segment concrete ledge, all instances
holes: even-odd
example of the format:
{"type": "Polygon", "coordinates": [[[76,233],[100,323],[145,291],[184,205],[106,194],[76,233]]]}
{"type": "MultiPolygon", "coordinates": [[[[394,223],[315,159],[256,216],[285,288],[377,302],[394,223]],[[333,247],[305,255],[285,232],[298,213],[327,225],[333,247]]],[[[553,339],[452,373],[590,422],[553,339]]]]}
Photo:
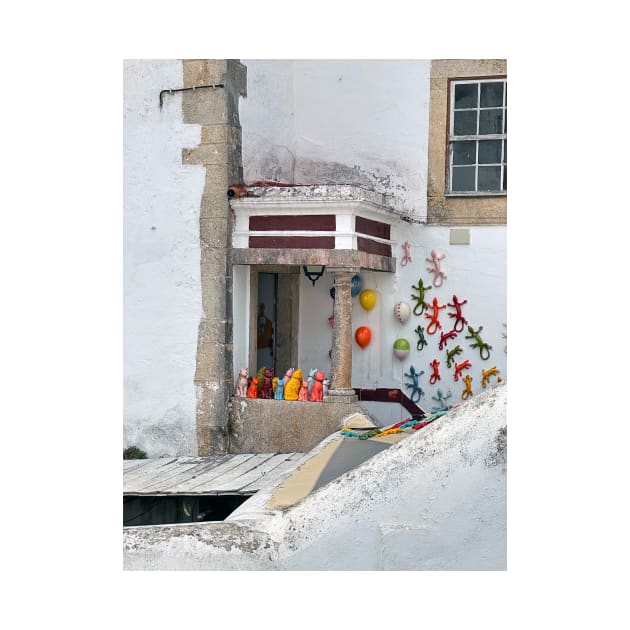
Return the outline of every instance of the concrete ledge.
{"type": "Polygon", "coordinates": [[[354,412],[369,416],[368,412],[357,402],[313,402],[255,399],[233,397],[231,401],[231,410],[229,422],[229,453],[266,453],[270,452],[285,453],[297,452],[306,453],[328,436],[341,428],[343,419],[354,412]]]}

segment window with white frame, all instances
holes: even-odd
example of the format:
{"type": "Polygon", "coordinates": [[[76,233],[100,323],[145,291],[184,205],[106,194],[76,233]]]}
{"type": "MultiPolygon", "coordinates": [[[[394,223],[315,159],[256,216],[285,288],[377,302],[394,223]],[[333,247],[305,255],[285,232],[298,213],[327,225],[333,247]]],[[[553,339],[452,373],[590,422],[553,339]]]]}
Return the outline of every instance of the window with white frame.
{"type": "Polygon", "coordinates": [[[452,194],[504,194],[507,190],[507,79],[478,79],[476,80],[452,80],[450,86],[449,159],[448,180],[448,191],[452,194]]]}

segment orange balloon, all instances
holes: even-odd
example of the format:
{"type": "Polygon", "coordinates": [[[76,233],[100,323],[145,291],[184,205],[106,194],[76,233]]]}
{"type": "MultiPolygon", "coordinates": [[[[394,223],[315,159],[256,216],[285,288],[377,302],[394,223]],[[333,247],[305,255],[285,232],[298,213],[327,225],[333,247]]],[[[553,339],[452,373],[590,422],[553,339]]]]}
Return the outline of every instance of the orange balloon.
{"type": "Polygon", "coordinates": [[[371,331],[369,327],[365,326],[360,326],[355,332],[355,339],[357,343],[361,348],[365,348],[369,344],[371,340],[371,331]]]}

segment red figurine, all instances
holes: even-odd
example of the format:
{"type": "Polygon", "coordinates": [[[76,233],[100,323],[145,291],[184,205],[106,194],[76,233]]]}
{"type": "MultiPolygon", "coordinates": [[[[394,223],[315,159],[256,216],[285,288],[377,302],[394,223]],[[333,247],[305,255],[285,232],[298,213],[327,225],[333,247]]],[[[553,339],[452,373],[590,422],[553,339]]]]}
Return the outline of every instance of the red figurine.
{"type": "Polygon", "coordinates": [[[439,350],[443,350],[446,346],[447,344],[447,340],[452,339],[454,339],[457,335],[456,331],[454,329],[448,332],[443,332],[441,333],[441,337],[439,345],[439,350]]]}
{"type": "Polygon", "coordinates": [[[258,398],[258,388],[259,378],[257,377],[253,377],[250,385],[249,386],[247,393],[247,397],[250,398],[258,398]]]}
{"type": "Polygon", "coordinates": [[[298,400],[301,401],[308,401],[308,381],[303,380],[298,394],[298,400]]]}
{"type": "Polygon", "coordinates": [[[449,313],[449,317],[455,318],[453,330],[457,332],[462,332],[465,326],[468,322],[463,316],[461,310],[461,306],[467,303],[467,299],[459,302],[457,296],[453,294],[453,303],[446,303],[450,306],[456,309],[456,313],[449,313]],[[457,327],[461,324],[461,328],[457,327]]]}
{"type": "Polygon", "coordinates": [[[436,380],[441,380],[441,377],[438,370],[438,367],[440,363],[437,359],[434,359],[433,361],[428,364],[433,368],[433,373],[431,376],[429,380],[430,384],[434,384],[438,381],[436,380]]]}
{"type": "Polygon", "coordinates": [[[459,377],[462,371],[471,367],[471,362],[467,359],[460,363],[455,363],[455,369],[454,380],[457,381],[459,380],[459,377]]]}
{"type": "Polygon", "coordinates": [[[431,305],[426,305],[433,310],[433,314],[425,313],[425,317],[429,318],[432,321],[427,325],[426,332],[429,334],[435,334],[439,328],[441,330],[441,325],[438,319],[440,309],[446,308],[446,305],[439,305],[438,302],[437,297],[434,297],[431,305]],[[430,329],[434,326],[433,330],[430,329]]]}
{"type": "Polygon", "coordinates": [[[273,370],[266,367],[264,374],[262,389],[261,393],[260,398],[265,399],[273,399],[273,386],[272,382],[273,374],[273,370]]]}
{"type": "Polygon", "coordinates": [[[323,384],[325,373],[321,371],[317,371],[315,374],[310,396],[310,401],[319,402],[323,401],[323,384]]]}

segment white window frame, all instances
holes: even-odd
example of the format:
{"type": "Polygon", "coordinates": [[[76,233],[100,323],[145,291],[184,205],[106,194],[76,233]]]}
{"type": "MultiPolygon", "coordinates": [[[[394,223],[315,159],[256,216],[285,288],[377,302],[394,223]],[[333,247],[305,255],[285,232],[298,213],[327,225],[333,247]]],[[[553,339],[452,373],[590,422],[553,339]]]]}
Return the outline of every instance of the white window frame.
{"type": "Polygon", "coordinates": [[[478,158],[479,140],[504,140],[501,145],[501,164],[481,164],[481,166],[500,166],[500,184],[503,188],[505,160],[504,152],[507,141],[506,123],[507,105],[507,77],[489,77],[488,78],[466,79],[454,79],[449,82],[450,97],[449,114],[448,147],[448,167],[446,196],[507,196],[507,189],[492,191],[478,191],[478,169],[479,165],[478,158]],[[504,112],[503,119],[503,134],[487,134],[479,135],[479,129],[480,111],[488,109],[496,109],[497,107],[486,108],[481,106],[480,91],[482,83],[496,83],[500,82],[504,83],[502,108],[504,112]],[[475,163],[467,166],[475,166],[475,191],[453,191],[452,187],[453,165],[453,143],[460,141],[476,141],[475,163]],[[455,86],[464,84],[478,84],[477,108],[460,108],[456,111],[477,111],[477,134],[471,135],[454,136],[455,86]]]}

